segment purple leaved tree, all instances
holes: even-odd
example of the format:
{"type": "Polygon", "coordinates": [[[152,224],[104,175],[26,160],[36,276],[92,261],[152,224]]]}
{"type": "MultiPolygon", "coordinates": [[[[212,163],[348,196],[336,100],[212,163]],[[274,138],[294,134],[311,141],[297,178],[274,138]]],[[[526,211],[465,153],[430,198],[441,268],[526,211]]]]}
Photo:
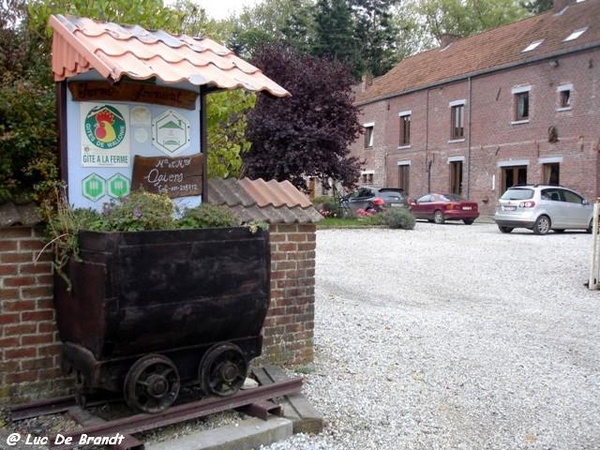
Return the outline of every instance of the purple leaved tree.
{"type": "Polygon", "coordinates": [[[266,45],[256,51],[252,63],[259,68],[269,77],[287,89],[293,96],[285,98],[277,98],[259,93],[255,108],[248,113],[246,136],[251,145],[251,149],[242,155],[246,176],[253,178],[288,180],[301,190],[307,191],[307,177],[315,177],[326,186],[337,182],[346,187],[352,187],[359,178],[361,162],[350,154],[349,145],[359,137],[362,127],[358,120],[359,110],[352,103],[352,77],[347,67],[340,62],[316,58],[281,45],[266,45]]]}

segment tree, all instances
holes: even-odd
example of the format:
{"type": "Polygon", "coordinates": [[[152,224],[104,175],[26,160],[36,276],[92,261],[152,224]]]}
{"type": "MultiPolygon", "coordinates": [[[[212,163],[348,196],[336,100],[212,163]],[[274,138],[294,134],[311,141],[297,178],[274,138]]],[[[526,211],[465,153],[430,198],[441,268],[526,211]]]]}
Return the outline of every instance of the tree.
{"type": "Polygon", "coordinates": [[[348,65],[353,74],[356,79],[360,78],[362,70],[362,63],[360,60],[360,53],[359,42],[355,36],[356,26],[352,10],[347,0],[318,0],[315,9],[315,23],[316,21],[314,44],[311,54],[321,58],[325,57],[334,60],[338,60],[348,65]]]}
{"type": "Polygon", "coordinates": [[[529,11],[534,14],[539,14],[546,11],[552,9],[554,3],[553,0],[530,0],[524,1],[520,5],[529,11]]]}
{"type": "Polygon", "coordinates": [[[360,44],[360,61],[362,62],[361,73],[367,72],[374,76],[380,76],[387,72],[398,61],[397,48],[397,37],[401,30],[393,19],[393,7],[398,4],[400,0],[351,0],[352,9],[356,20],[355,35],[360,44]]]}
{"type": "Polygon", "coordinates": [[[254,106],[256,99],[255,93],[248,93],[240,89],[232,91],[225,91],[209,94],[207,102],[207,129],[208,149],[207,153],[208,161],[208,178],[219,177],[225,178],[240,176],[242,168],[242,154],[249,149],[250,144],[245,137],[247,111],[254,106]]]}
{"type": "Polygon", "coordinates": [[[256,107],[249,112],[246,135],[251,144],[250,150],[242,155],[246,175],[253,178],[288,180],[301,189],[307,191],[306,177],[311,176],[317,177],[326,185],[330,179],[341,182],[345,186],[352,186],[359,177],[360,164],[357,158],[350,156],[349,144],[358,138],[362,128],[358,120],[358,108],[353,105],[351,88],[353,80],[346,66],[338,61],[330,61],[303,54],[292,48],[281,45],[270,45],[259,48],[252,62],[268,76],[291,92],[292,98],[273,98],[264,93],[258,96],[256,107]]]}
{"type": "Polygon", "coordinates": [[[415,10],[424,20],[424,30],[441,42],[443,36],[448,35],[465,37],[528,17],[529,12],[520,5],[519,0],[413,0],[415,10]]]}

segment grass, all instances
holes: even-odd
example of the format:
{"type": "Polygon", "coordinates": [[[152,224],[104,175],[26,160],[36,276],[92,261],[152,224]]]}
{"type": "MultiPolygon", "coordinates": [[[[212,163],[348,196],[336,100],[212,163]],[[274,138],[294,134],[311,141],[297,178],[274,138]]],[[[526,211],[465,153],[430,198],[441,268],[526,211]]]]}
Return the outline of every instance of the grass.
{"type": "Polygon", "coordinates": [[[326,218],[316,223],[317,229],[340,228],[372,227],[373,225],[371,221],[365,220],[360,220],[356,218],[326,218]]]}

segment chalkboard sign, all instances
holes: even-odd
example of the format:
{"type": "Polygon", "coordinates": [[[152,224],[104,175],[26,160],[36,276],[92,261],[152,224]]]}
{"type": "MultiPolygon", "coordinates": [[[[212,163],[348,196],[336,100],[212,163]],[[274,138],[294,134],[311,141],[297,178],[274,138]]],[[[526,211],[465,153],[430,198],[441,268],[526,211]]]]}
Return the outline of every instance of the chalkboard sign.
{"type": "Polygon", "coordinates": [[[171,198],[202,195],[202,154],[197,154],[192,156],[172,157],[144,157],[136,154],[134,161],[132,185],[132,190],[137,190],[141,188],[147,192],[156,193],[165,193],[171,198]]]}

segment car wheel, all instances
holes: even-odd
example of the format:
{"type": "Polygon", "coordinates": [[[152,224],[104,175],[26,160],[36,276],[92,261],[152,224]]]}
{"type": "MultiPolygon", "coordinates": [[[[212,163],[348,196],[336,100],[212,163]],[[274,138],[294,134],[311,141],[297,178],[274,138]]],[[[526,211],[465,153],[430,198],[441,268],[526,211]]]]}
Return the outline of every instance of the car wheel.
{"type": "Polygon", "coordinates": [[[499,225],[498,227],[501,232],[504,233],[511,233],[513,229],[512,227],[501,226],[499,225]]]}
{"type": "MultiPolygon", "coordinates": [[[[592,234],[593,230],[593,219],[591,219],[588,228],[587,227],[586,231],[588,234],[592,234]]],[[[600,232],[600,226],[599,228],[599,234],[600,232]]]]}
{"type": "Polygon", "coordinates": [[[470,225],[474,223],[474,219],[463,219],[464,224],[469,225],[470,225]]]}
{"type": "Polygon", "coordinates": [[[436,210],[434,214],[434,222],[437,224],[443,224],[445,221],[445,219],[442,211],[440,210],[436,210]]]}
{"type": "Polygon", "coordinates": [[[551,222],[549,217],[545,215],[540,215],[542,216],[538,217],[534,224],[533,229],[534,234],[540,235],[544,235],[547,234],[551,227],[551,222]]]}

